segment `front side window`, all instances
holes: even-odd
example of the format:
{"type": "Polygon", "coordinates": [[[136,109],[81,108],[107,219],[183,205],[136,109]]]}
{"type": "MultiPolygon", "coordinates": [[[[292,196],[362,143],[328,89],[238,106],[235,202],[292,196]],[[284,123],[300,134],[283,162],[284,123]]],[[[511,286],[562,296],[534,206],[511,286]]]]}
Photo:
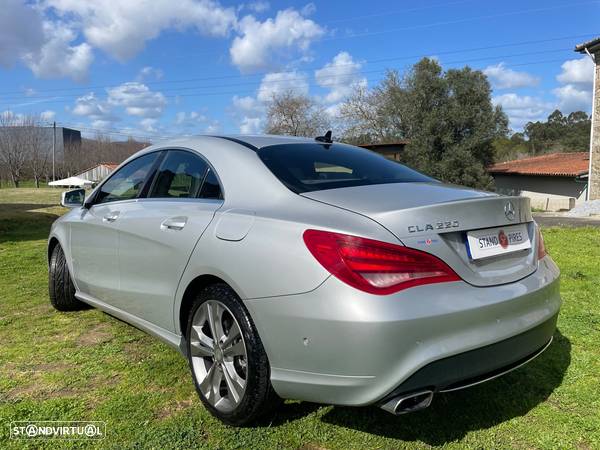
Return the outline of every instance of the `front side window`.
{"type": "Polygon", "coordinates": [[[159,169],[158,173],[148,196],[150,198],[195,198],[199,192],[206,174],[208,165],[203,159],[187,151],[171,150],[167,154],[159,169]]]}
{"type": "Polygon", "coordinates": [[[388,159],[378,154],[365,149],[338,143],[326,145],[315,143],[297,143],[268,146],[261,148],[257,153],[261,160],[280,181],[290,189],[297,193],[347,187],[389,183],[422,182],[430,182],[434,180],[399,163],[388,159]]]}
{"type": "Polygon", "coordinates": [[[133,199],[138,196],[159,153],[149,153],[130,162],[115,173],[100,187],[94,203],[104,203],[116,201],[133,199]]]}

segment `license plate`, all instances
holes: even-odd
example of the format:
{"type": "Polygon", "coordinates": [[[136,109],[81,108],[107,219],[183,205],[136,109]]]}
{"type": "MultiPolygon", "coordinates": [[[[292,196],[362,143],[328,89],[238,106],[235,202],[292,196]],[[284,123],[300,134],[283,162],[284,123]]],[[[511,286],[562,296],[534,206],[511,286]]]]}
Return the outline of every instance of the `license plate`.
{"type": "Polygon", "coordinates": [[[467,232],[467,249],[472,260],[475,260],[495,256],[531,248],[531,243],[526,224],[515,225],[471,231],[467,232]]]}

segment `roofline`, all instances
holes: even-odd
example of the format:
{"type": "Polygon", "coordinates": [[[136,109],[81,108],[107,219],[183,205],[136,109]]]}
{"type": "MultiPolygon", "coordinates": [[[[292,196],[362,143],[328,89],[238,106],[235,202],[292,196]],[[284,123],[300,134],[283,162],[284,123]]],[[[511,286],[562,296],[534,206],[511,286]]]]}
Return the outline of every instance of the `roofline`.
{"type": "Polygon", "coordinates": [[[586,50],[592,53],[597,52],[595,51],[600,51],[600,37],[591,40],[577,45],[575,47],[575,52],[583,53],[587,51],[586,50]]]}
{"type": "Polygon", "coordinates": [[[588,175],[588,171],[574,172],[570,173],[564,172],[534,172],[528,173],[518,172],[506,170],[489,170],[488,168],[487,172],[491,174],[500,175],[506,175],[529,176],[536,176],[559,177],[565,177],[569,178],[576,177],[574,178],[585,176],[583,175],[588,175]]]}
{"type": "Polygon", "coordinates": [[[411,142],[408,140],[400,140],[395,142],[375,143],[360,144],[356,144],[356,146],[364,148],[377,147],[387,147],[392,146],[407,145],[411,142]]]}

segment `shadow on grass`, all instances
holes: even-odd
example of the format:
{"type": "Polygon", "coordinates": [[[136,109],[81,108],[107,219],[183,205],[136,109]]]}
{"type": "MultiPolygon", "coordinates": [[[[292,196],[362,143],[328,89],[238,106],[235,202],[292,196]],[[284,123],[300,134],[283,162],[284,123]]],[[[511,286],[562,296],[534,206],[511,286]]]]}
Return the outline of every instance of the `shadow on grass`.
{"type": "MultiPolygon", "coordinates": [[[[400,416],[394,416],[375,407],[360,408],[342,407],[334,407],[322,416],[321,421],[331,424],[389,438],[407,441],[420,441],[430,445],[441,445],[461,439],[469,432],[489,428],[513,418],[523,416],[539,404],[545,401],[560,384],[570,363],[571,342],[557,330],[552,345],[539,357],[525,366],[490,382],[460,391],[436,395],[431,406],[424,411],[400,416]]],[[[270,424],[276,426],[291,420],[299,419],[313,412],[322,405],[303,402],[284,405],[278,412],[277,418],[270,424]]]]}
{"type": "Polygon", "coordinates": [[[51,225],[60,215],[51,212],[39,211],[41,209],[55,207],[58,205],[55,204],[0,203],[0,243],[11,241],[12,242],[47,239],[51,225]]]}

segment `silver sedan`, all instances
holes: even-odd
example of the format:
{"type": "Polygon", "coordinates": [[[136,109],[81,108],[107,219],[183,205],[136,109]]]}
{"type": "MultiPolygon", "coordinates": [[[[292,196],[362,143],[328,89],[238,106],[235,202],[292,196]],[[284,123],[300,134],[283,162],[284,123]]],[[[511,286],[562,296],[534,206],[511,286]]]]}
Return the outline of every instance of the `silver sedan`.
{"type": "Polygon", "coordinates": [[[551,342],[560,305],[558,268],[546,252],[541,234],[532,217],[528,200],[443,184],[373,152],[321,138],[315,140],[272,136],[202,136],[152,146],[130,157],[85,199],[82,189],[63,193],[62,205],[73,208],[52,225],[48,248],[50,300],[60,312],[92,305],[153,335],[178,349],[188,360],[197,392],[208,410],[226,423],[240,425],[252,422],[286,398],[341,405],[376,405],[396,415],[422,409],[439,393],[464,388],[511,371],[540,354],[551,342]]]}

